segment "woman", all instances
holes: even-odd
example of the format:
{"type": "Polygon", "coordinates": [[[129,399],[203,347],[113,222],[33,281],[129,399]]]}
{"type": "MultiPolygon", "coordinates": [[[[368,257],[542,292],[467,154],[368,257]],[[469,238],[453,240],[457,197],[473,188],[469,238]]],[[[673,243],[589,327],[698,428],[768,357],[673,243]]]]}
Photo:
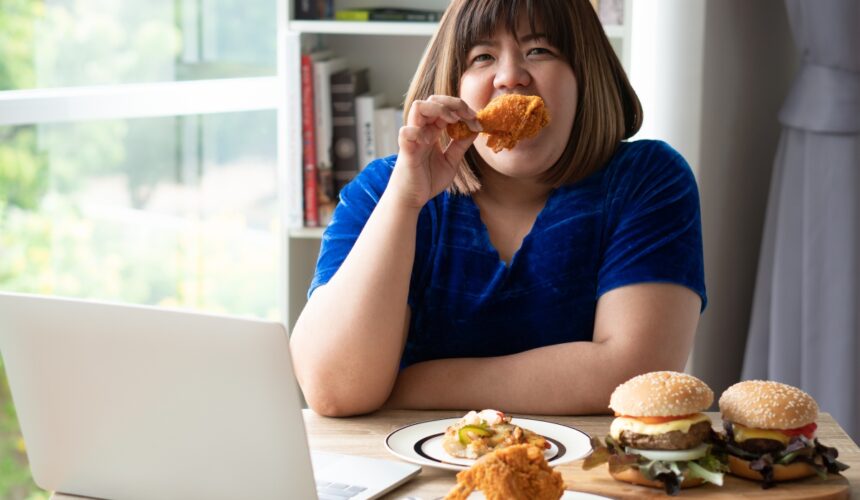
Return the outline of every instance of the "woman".
{"type": "Polygon", "coordinates": [[[372,162],[344,191],[325,236],[308,300],[290,339],[299,381],[310,406],[322,415],[343,416],[370,412],[381,407],[475,409],[490,407],[519,413],[576,414],[606,412],[610,393],[620,382],[645,371],[684,368],[705,296],[698,192],[691,171],[679,153],[657,141],[621,142],[639,130],[642,110],[588,0],[455,0],[449,7],[417,71],[405,103],[405,124],[399,132],[399,155],[372,162]],[[452,142],[444,132],[447,125],[462,120],[478,131],[475,111],[506,92],[542,96],[552,118],[536,137],[519,142],[514,149],[493,153],[482,134],[452,142]]]}

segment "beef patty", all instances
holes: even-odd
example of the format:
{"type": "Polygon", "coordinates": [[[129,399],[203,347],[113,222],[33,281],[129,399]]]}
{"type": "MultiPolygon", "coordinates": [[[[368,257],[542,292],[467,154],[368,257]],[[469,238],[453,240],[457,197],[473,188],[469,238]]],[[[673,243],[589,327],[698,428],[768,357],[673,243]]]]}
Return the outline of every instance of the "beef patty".
{"type": "Polygon", "coordinates": [[[641,434],[630,431],[622,431],[620,437],[621,444],[634,448],[660,450],[681,450],[693,448],[702,443],[710,434],[712,428],[710,421],[705,421],[694,424],[690,427],[689,432],[673,431],[666,433],[654,435],[649,435],[641,434]]]}

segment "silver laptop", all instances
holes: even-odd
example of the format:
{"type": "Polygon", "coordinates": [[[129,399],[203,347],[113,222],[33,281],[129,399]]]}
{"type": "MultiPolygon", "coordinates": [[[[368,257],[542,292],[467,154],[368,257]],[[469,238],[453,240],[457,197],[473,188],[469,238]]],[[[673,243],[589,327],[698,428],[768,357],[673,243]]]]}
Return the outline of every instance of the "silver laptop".
{"type": "Polygon", "coordinates": [[[318,498],[375,498],[417,475],[421,467],[393,461],[320,453],[315,456],[313,470],[285,328],[277,323],[172,310],[16,294],[0,293],[0,345],[35,484],[55,492],[108,499],[237,499],[241,498],[306,499],[318,498]]]}

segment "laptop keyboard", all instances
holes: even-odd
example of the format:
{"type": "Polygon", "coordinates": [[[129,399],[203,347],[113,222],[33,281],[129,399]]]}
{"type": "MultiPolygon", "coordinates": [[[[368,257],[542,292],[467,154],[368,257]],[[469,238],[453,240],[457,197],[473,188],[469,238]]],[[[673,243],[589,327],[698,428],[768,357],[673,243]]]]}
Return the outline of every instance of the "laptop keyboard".
{"type": "Polygon", "coordinates": [[[364,487],[344,484],[340,483],[323,481],[316,481],[316,487],[319,500],[344,500],[353,497],[368,489],[364,487]]]}

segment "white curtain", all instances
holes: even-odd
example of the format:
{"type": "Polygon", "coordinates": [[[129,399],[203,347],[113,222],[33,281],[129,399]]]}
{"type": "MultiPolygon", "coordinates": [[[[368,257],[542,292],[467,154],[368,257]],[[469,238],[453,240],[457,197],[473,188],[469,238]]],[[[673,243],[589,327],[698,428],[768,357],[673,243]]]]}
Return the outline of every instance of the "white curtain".
{"type": "Polygon", "coordinates": [[[742,378],[778,380],[805,389],[818,401],[822,411],[830,412],[855,441],[860,441],[860,251],[860,0],[786,0],[792,31],[801,56],[801,67],[779,117],[783,129],[773,171],[742,378]]]}

